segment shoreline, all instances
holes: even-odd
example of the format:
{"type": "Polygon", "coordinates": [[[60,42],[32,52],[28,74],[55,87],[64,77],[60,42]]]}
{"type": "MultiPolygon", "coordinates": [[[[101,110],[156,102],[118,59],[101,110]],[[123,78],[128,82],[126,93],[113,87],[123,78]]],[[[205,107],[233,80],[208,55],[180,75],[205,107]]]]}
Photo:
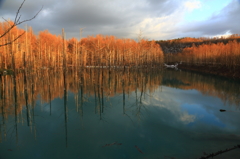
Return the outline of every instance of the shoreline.
{"type": "MultiPolygon", "coordinates": [[[[225,66],[221,65],[189,65],[182,63],[184,64],[179,64],[178,66],[170,67],[170,69],[178,68],[178,69],[195,72],[196,73],[201,73],[207,75],[212,75],[226,78],[236,80],[240,80],[240,66],[238,66],[234,68],[229,68],[225,66]]],[[[107,66],[87,66],[84,68],[97,68],[120,69],[129,68],[129,66],[107,66]]],[[[0,69],[0,75],[5,75],[12,74],[12,70],[10,69],[0,69]]],[[[130,67],[131,69],[133,68],[137,69],[142,68],[140,69],[148,68],[146,67],[130,67]]],[[[175,64],[171,63],[167,65],[173,65],[175,64]]]]}
{"type": "Polygon", "coordinates": [[[236,80],[240,79],[240,66],[236,67],[233,69],[231,69],[221,65],[189,65],[181,64],[177,66],[179,67],[177,68],[184,70],[192,71],[196,72],[210,75],[214,75],[219,76],[236,80]]]}

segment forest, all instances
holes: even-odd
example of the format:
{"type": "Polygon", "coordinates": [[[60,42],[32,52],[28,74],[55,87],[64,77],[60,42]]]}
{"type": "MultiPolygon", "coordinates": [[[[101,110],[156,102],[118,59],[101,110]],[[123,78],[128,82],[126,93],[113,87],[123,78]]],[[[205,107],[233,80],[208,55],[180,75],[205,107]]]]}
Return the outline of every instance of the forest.
{"type": "MultiPolygon", "coordinates": [[[[182,51],[174,55],[173,55],[171,63],[175,60],[178,61],[185,61],[183,62],[193,65],[191,64],[201,65],[205,64],[220,65],[224,65],[224,66],[233,68],[238,66],[238,64],[240,61],[240,47],[239,49],[240,43],[235,40],[231,40],[227,42],[229,43],[224,44],[223,42],[213,43],[209,43],[203,44],[196,46],[195,43],[192,43],[192,46],[184,48],[183,49],[182,51]]],[[[171,57],[171,55],[168,56],[171,57]]]]}
{"type": "MultiPolygon", "coordinates": [[[[163,63],[171,64],[172,63],[182,63],[177,67],[184,69],[193,69],[196,71],[211,73],[230,77],[239,78],[240,66],[239,64],[240,60],[240,35],[234,34],[228,37],[210,38],[192,38],[188,37],[179,39],[160,41],[150,41],[142,39],[138,41],[131,39],[122,39],[112,36],[108,36],[100,35],[84,37],[79,40],[75,38],[66,39],[64,29],[62,31],[62,35],[53,35],[47,30],[41,31],[36,35],[31,27],[26,27],[26,31],[15,26],[7,35],[1,38],[0,45],[4,46],[0,47],[0,68],[3,69],[13,69],[11,70],[29,68],[33,69],[46,68],[50,68],[54,69],[66,67],[75,67],[76,69],[81,67],[124,68],[164,68],[163,63]],[[4,45],[3,44],[10,42],[23,33],[25,34],[9,45],[4,45]]],[[[9,22],[0,22],[0,34],[2,34],[14,23],[11,21],[9,22]]]]}
{"type": "MultiPolygon", "coordinates": [[[[50,33],[46,30],[44,31],[40,31],[38,35],[35,35],[31,27],[27,27],[25,34],[15,41],[14,43],[0,47],[0,58],[1,64],[0,68],[9,69],[31,68],[33,69],[45,67],[52,68],[56,68],[63,67],[64,61],[66,61],[66,66],[71,67],[101,66],[108,67],[158,67],[162,65],[163,61],[163,54],[160,46],[153,41],[148,41],[143,39],[137,42],[131,39],[120,39],[113,36],[109,36],[97,35],[96,37],[90,36],[83,38],[79,41],[75,38],[72,38],[68,40],[65,39],[65,33],[63,28],[62,35],[57,36],[50,33]]],[[[11,41],[24,32],[24,30],[14,27],[8,34],[8,35],[1,38],[1,43],[0,45],[11,41]]],[[[10,26],[8,25],[14,22],[2,22],[0,25],[0,34],[1,34],[10,26]]]]}
{"type": "Polygon", "coordinates": [[[158,45],[159,43],[162,48],[164,53],[164,63],[183,63],[177,67],[184,69],[193,70],[199,72],[203,72],[217,75],[226,76],[229,78],[234,78],[239,79],[240,77],[240,34],[234,34],[228,37],[212,38],[185,38],[172,40],[162,41],[157,41],[158,45]]]}

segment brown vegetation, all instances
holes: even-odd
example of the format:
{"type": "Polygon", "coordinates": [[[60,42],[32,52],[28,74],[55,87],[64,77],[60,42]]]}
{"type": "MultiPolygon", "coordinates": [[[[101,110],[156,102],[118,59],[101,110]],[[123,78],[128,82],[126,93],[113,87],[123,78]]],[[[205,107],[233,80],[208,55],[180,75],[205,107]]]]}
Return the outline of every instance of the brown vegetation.
{"type": "Polygon", "coordinates": [[[176,39],[168,40],[162,40],[156,41],[161,47],[163,51],[164,54],[171,54],[180,53],[182,52],[184,48],[192,47],[193,43],[197,48],[197,46],[205,44],[213,44],[221,43],[226,44],[230,41],[237,40],[235,41],[240,42],[240,35],[238,34],[233,34],[233,35],[226,37],[217,37],[209,38],[205,37],[195,38],[191,38],[189,37],[176,39]]]}
{"type": "MultiPolygon", "coordinates": [[[[118,39],[113,36],[106,36],[98,35],[95,37],[90,36],[79,41],[77,39],[73,38],[69,40],[65,40],[60,36],[53,35],[47,31],[41,31],[37,37],[29,26],[24,36],[23,36],[10,45],[0,47],[0,59],[2,62],[0,68],[12,68],[14,64],[16,69],[20,68],[24,68],[24,62],[26,62],[26,67],[36,69],[34,68],[51,67],[58,68],[63,67],[64,56],[66,55],[66,62],[67,66],[85,67],[86,66],[117,66],[140,67],[140,66],[151,67],[161,66],[163,62],[163,54],[161,48],[153,41],[142,40],[138,42],[130,39],[118,39]]],[[[5,43],[12,40],[24,31],[15,27],[5,37],[1,38],[1,43],[5,43]]],[[[13,22],[5,23],[1,23],[0,34],[6,30],[8,24],[13,22]]]]}
{"type": "Polygon", "coordinates": [[[207,64],[214,65],[222,65],[229,68],[234,69],[240,66],[240,43],[234,40],[235,41],[231,41],[225,45],[223,43],[211,44],[207,44],[199,45],[197,48],[194,44],[191,48],[185,48],[180,56],[181,57],[182,56],[181,60],[188,64],[192,64],[203,65],[207,64]]]}
{"type": "MultiPolygon", "coordinates": [[[[188,47],[182,47],[180,52],[173,54],[171,53],[165,54],[165,62],[168,63],[173,63],[182,61],[182,65],[177,66],[180,68],[185,69],[186,69],[213,74],[236,78],[240,78],[240,43],[237,38],[239,38],[239,36],[231,36],[230,39],[236,38],[236,40],[224,39],[216,39],[214,40],[219,40],[218,43],[210,43],[212,42],[197,44],[199,43],[192,43],[191,46],[185,45],[188,47]],[[226,41],[220,42],[222,40],[227,40],[227,43],[226,41]]],[[[172,50],[176,50],[180,51],[178,49],[174,49],[172,50]]],[[[182,42],[181,45],[183,45],[182,42]]]]}

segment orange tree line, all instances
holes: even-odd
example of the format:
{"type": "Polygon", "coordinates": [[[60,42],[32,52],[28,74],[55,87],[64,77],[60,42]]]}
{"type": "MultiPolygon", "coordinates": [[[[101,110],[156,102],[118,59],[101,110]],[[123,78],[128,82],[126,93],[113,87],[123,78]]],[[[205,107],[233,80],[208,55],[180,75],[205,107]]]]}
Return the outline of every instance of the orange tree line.
{"type": "Polygon", "coordinates": [[[226,44],[221,43],[213,44],[204,44],[197,47],[193,46],[189,48],[185,48],[183,51],[182,56],[185,57],[185,61],[190,64],[194,64],[195,63],[200,64],[204,64],[221,65],[225,66],[229,68],[234,68],[239,66],[240,62],[240,43],[235,40],[233,41],[231,41],[226,44]]]}
{"type": "MultiPolygon", "coordinates": [[[[0,47],[0,62],[1,60],[0,68],[18,68],[29,67],[33,68],[44,67],[53,67],[57,68],[63,66],[63,57],[66,57],[67,66],[83,66],[81,67],[90,66],[123,66],[136,67],[143,66],[148,67],[161,66],[163,62],[163,53],[159,45],[153,41],[141,40],[137,42],[131,39],[119,39],[113,36],[108,36],[98,35],[95,37],[89,36],[78,41],[77,39],[73,38],[69,40],[65,40],[60,36],[53,35],[46,30],[41,32],[37,35],[34,34],[32,28],[28,27],[24,35],[22,36],[10,45],[0,47]]],[[[13,40],[24,32],[23,30],[15,27],[8,33],[8,35],[1,38],[0,44],[3,44],[13,40]]],[[[0,25],[0,34],[4,32],[13,22],[2,22],[0,25]]]]}
{"type": "Polygon", "coordinates": [[[181,61],[185,63],[185,64],[194,65],[219,65],[224,66],[230,69],[234,68],[239,67],[240,61],[240,43],[235,40],[232,40],[225,44],[222,42],[216,43],[212,43],[204,44],[196,46],[193,43],[192,47],[187,47],[183,49],[181,53],[174,54],[170,54],[165,57],[166,59],[167,57],[169,62],[181,61]]]}

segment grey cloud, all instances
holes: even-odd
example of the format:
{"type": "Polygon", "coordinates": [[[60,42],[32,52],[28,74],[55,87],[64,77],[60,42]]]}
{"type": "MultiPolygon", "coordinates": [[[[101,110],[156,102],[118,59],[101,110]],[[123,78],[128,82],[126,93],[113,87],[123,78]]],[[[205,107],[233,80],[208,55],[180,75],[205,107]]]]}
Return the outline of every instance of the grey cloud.
{"type": "Polygon", "coordinates": [[[2,5],[4,1],[5,0],[0,0],[0,9],[2,5]]]}
{"type": "MultiPolygon", "coordinates": [[[[43,4],[44,8],[43,9],[36,19],[28,23],[36,32],[47,29],[51,32],[56,34],[60,32],[61,28],[65,28],[66,31],[71,32],[67,35],[72,35],[81,28],[87,28],[83,31],[91,34],[89,35],[101,33],[107,34],[111,34],[119,36],[123,35],[127,37],[131,36],[135,31],[135,27],[142,22],[144,18],[150,18],[162,16],[171,14],[177,7],[180,1],[172,0],[163,0],[159,1],[155,0],[148,0],[142,1],[134,0],[130,2],[122,0],[117,1],[95,0],[84,1],[82,0],[75,1],[71,0],[66,1],[48,0],[31,1],[27,0],[21,10],[22,19],[27,19],[33,16],[41,7],[43,4]]],[[[0,14],[7,18],[9,17],[13,19],[16,12],[21,3],[18,0],[17,4],[12,1],[6,1],[4,4],[4,9],[0,11],[0,14]]]]}
{"type": "MultiPolygon", "coordinates": [[[[22,20],[30,18],[36,14],[39,9],[43,6],[43,9],[37,17],[27,24],[32,27],[35,33],[47,29],[54,34],[61,34],[61,29],[64,27],[68,38],[72,37],[79,37],[79,29],[84,28],[83,36],[100,34],[109,35],[114,35],[123,38],[133,38],[137,37],[136,33],[141,29],[146,30],[147,33],[153,33],[148,29],[159,24],[157,22],[153,22],[140,25],[145,19],[152,18],[159,18],[171,15],[179,9],[185,1],[183,0],[133,0],[130,2],[126,0],[115,0],[113,1],[105,0],[41,0],[35,1],[27,0],[20,12],[22,20]]],[[[206,36],[225,33],[227,31],[234,33],[240,32],[238,25],[240,12],[239,1],[235,0],[222,10],[221,14],[214,15],[206,21],[202,22],[198,22],[190,24],[178,26],[177,24],[172,25],[171,29],[157,30],[157,34],[161,33],[164,34],[164,38],[169,38],[183,36],[206,36]]],[[[1,0],[2,6],[0,10],[0,15],[5,18],[14,19],[16,12],[22,1],[16,0],[3,1],[1,0]]],[[[179,20],[179,17],[174,18],[179,20]]]]}
{"type": "Polygon", "coordinates": [[[166,0],[161,1],[157,0],[149,0],[151,5],[150,4],[149,11],[153,11],[154,12],[156,16],[165,16],[170,14],[176,10],[180,5],[182,2],[183,1],[171,0],[172,1],[166,0]]]}

